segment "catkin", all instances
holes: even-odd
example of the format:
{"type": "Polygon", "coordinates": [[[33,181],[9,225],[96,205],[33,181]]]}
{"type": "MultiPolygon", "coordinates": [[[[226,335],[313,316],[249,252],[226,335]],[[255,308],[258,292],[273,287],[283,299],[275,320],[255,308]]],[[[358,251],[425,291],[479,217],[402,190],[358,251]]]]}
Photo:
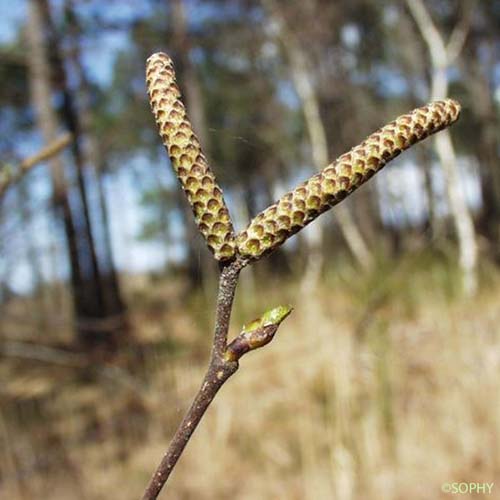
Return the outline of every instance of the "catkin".
{"type": "Polygon", "coordinates": [[[416,143],[449,126],[457,120],[460,112],[460,104],[452,99],[434,102],[399,117],[371,135],[362,143],[340,157],[322,171],[280,198],[280,200],[256,216],[245,230],[238,234],[236,241],[239,253],[249,259],[256,259],[278,247],[288,238],[303,228],[321,214],[340,202],[403,151],[416,143]]]}
{"type": "Polygon", "coordinates": [[[167,150],[174,170],[185,192],[194,214],[199,229],[217,260],[225,260],[233,258],[236,252],[234,232],[229,213],[224,200],[222,190],[218,185],[187,116],[185,107],[181,99],[181,94],[177,85],[173,64],[169,56],[163,53],[156,53],[147,59],[146,80],[151,107],[158,126],[160,135],[167,150]]]}

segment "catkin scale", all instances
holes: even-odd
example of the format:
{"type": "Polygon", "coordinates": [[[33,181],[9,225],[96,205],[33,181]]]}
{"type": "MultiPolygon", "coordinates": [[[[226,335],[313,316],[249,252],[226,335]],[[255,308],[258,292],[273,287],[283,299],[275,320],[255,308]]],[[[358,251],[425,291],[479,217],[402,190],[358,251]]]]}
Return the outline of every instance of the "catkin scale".
{"type": "Polygon", "coordinates": [[[236,240],[239,254],[250,260],[256,259],[273,250],[320,215],[341,201],[402,152],[416,143],[449,126],[457,120],[460,112],[460,104],[450,98],[442,101],[436,101],[397,118],[371,135],[366,140],[337,159],[323,170],[280,198],[280,200],[256,216],[245,230],[238,234],[236,240]]]}
{"type": "Polygon", "coordinates": [[[167,150],[174,170],[181,184],[191,206],[199,229],[217,260],[227,260],[233,258],[236,252],[235,238],[232,223],[222,193],[211,170],[187,116],[176,81],[173,64],[169,56],[163,53],[156,53],[147,59],[146,72],[146,80],[150,103],[163,143],[167,150]]]}

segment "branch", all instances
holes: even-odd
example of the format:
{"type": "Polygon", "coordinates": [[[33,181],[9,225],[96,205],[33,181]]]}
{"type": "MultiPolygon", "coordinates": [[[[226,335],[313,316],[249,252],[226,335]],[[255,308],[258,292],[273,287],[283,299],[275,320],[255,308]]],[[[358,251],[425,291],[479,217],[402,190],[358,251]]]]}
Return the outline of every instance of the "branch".
{"type": "Polygon", "coordinates": [[[453,30],[446,45],[445,42],[437,27],[422,0],[406,0],[408,7],[427,46],[434,66],[441,68],[451,65],[459,55],[465,43],[469,30],[473,9],[477,0],[469,0],[466,2],[464,14],[453,30]]]}
{"type": "Polygon", "coordinates": [[[241,265],[238,260],[228,264],[222,264],[219,282],[219,290],[216,308],[216,319],[212,355],[209,366],[200,388],[170,443],[166,452],[150,481],[143,496],[143,500],[151,500],[156,499],[175,466],[185,447],[209,406],[215,397],[219,389],[238,368],[238,362],[225,362],[224,354],[233,300],[241,265]]]}
{"type": "Polygon", "coordinates": [[[240,271],[244,267],[245,262],[239,259],[227,265],[222,265],[219,281],[219,288],[217,300],[214,339],[212,354],[212,362],[221,363],[224,359],[224,355],[226,348],[228,331],[230,322],[231,311],[240,271]]]}
{"type": "Polygon", "coordinates": [[[434,66],[440,68],[446,67],[448,63],[447,56],[447,52],[444,41],[422,0],[406,0],[407,5],[428,48],[434,66]]]}
{"type": "Polygon", "coordinates": [[[227,337],[231,311],[239,274],[245,262],[238,259],[228,264],[223,264],[220,276],[215,329],[212,355],[208,369],[201,385],[190,407],[178,428],[170,444],[168,449],[152,477],[143,496],[143,500],[151,500],[156,499],[171,473],[186,446],[209,406],[222,386],[237,370],[239,366],[238,361],[244,353],[263,346],[271,341],[280,324],[291,312],[291,307],[281,306],[266,312],[263,316],[244,327],[242,333],[227,346],[227,337]]]}
{"type": "Polygon", "coordinates": [[[273,309],[244,327],[241,333],[228,346],[227,339],[231,312],[239,274],[244,266],[259,259],[279,246],[290,236],[300,230],[322,213],[348,196],[388,162],[415,143],[448,126],[458,119],[461,105],[450,99],[435,102],[400,117],[368,137],[364,142],[339,158],[332,164],[281,199],[252,220],[246,230],[239,234],[235,243],[231,221],[220,190],[202,152],[188,120],[177,88],[172,64],[167,55],[159,53],[148,59],[147,80],[151,103],[160,131],[174,168],[191,204],[200,230],[220,264],[219,290],[217,299],[215,327],[211,359],[201,386],[144,493],[143,500],[156,499],[207,409],[224,383],[238,370],[240,356],[267,344],[272,340],[280,324],[291,313],[291,306],[282,306],[273,309]]]}
{"type": "Polygon", "coordinates": [[[87,356],[78,353],[67,351],[63,349],[29,342],[10,340],[4,340],[0,342],[0,357],[6,357],[31,360],[56,365],[74,368],[95,370],[100,375],[108,379],[132,392],[141,399],[145,399],[144,394],[144,389],[128,372],[117,366],[102,364],[96,364],[94,360],[90,361],[87,356]]]}
{"type": "Polygon", "coordinates": [[[16,168],[4,167],[0,173],[0,201],[4,196],[9,187],[17,183],[34,167],[42,162],[59,154],[72,140],[72,134],[66,133],[55,140],[43,148],[36,154],[23,160],[16,168]]]}
{"type": "Polygon", "coordinates": [[[476,0],[470,0],[466,2],[464,14],[453,30],[448,42],[446,49],[448,64],[452,64],[458,57],[462,50],[468,35],[470,27],[473,9],[477,2],[476,0]]]}

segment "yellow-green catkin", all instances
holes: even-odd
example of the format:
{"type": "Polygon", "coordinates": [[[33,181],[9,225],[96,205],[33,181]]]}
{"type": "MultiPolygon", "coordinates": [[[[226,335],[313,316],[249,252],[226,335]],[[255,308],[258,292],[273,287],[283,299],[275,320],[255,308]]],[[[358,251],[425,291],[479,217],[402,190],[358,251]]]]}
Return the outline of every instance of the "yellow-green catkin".
{"type": "Polygon", "coordinates": [[[236,252],[234,231],[228,210],[224,200],[222,190],[218,185],[187,116],[185,107],[181,99],[181,94],[177,85],[173,64],[169,56],[163,53],[154,53],[147,61],[146,80],[150,102],[159,130],[160,135],[167,150],[173,167],[190,203],[199,229],[217,260],[225,260],[233,258],[236,252]]]}
{"type": "Polygon", "coordinates": [[[277,202],[256,216],[250,223],[248,227],[237,236],[238,253],[249,259],[256,259],[278,247],[289,237],[297,232],[321,214],[340,202],[403,151],[416,143],[449,126],[457,120],[460,112],[460,104],[452,99],[433,102],[401,116],[371,135],[362,143],[340,157],[322,171],[285,195],[277,202]]]}

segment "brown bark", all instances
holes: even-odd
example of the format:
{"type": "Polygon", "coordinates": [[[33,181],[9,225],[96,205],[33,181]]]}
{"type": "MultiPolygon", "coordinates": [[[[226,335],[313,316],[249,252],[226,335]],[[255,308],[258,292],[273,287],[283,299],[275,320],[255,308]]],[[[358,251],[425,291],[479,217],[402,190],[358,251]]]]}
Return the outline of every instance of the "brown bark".
{"type": "Polygon", "coordinates": [[[84,174],[84,159],[81,145],[82,141],[82,134],[81,125],[74,96],[69,86],[66,69],[61,50],[61,42],[58,32],[53,23],[49,4],[47,0],[38,0],[46,36],[47,44],[50,51],[49,63],[53,83],[57,82],[57,90],[62,98],[62,104],[59,110],[60,119],[64,125],[73,135],[73,139],[71,151],[76,170],[77,188],[79,192],[78,201],[79,207],[76,219],[80,226],[80,233],[79,244],[85,249],[80,254],[80,258],[89,257],[84,268],[89,271],[85,275],[86,286],[93,289],[93,303],[89,316],[91,317],[98,313],[100,306],[103,302],[102,288],[100,284],[100,272],[93,232],[84,174]]]}
{"type": "MultiPolygon", "coordinates": [[[[71,50],[71,60],[78,82],[77,94],[78,100],[78,114],[76,118],[80,121],[81,136],[85,139],[82,155],[93,181],[92,186],[98,194],[95,210],[99,212],[100,217],[98,230],[99,234],[96,245],[100,251],[96,251],[99,261],[101,286],[103,290],[103,298],[107,315],[125,315],[126,307],[121,295],[118,277],[114,263],[111,240],[109,216],[105,200],[104,185],[104,176],[106,169],[105,157],[102,153],[98,139],[92,132],[91,90],[89,81],[83,67],[79,42],[80,28],[74,10],[74,4],[73,0],[67,0],[66,9],[72,43],[71,50]]],[[[126,322],[124,317],[124,327],[126,322]]]]}

